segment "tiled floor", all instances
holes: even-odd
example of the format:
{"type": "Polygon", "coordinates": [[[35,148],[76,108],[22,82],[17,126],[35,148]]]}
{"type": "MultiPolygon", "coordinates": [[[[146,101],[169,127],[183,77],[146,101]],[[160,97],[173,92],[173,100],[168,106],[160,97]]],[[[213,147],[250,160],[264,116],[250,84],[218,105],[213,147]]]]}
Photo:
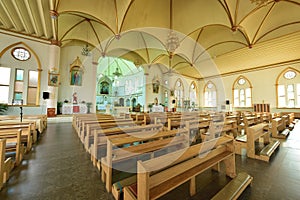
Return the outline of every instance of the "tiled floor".
{"type": "MultiPolygon", "coordinates": [[[[84,149],[76,134],[72,128],[71,123],[50,123],[45,134],[34,148],[32,152],[27,155],[21,165],[13,171],[12,176],[0,193],[0,199],[3,200],[9,199],[14,200],[69,200],[73,199],[77,200],[112,199],[111,195],[107,194],[104,186],[100,179],[100,173],[93,167],[88,154],[84,149]]],[[[261,200],[259,199],[285,200],[289,199],[294,200],[300,199],[299,184],[300,186],[300,122],[286,141],[282,140],[281,147],[272,158],[270,163],[257,160],[249,159],[243,156],[236,156],[236,160],[237,172],[246,171],[254,177],[253,186],[245,190],[240,199],[261,200]]],[[[209,199],[230,180],[223,172],[219,173],[209,170],[197,177],[197,195],[191,198],[189,197],[188,183],[184,184],[161,198],[170,200],[197,199],[209,199]]]]}

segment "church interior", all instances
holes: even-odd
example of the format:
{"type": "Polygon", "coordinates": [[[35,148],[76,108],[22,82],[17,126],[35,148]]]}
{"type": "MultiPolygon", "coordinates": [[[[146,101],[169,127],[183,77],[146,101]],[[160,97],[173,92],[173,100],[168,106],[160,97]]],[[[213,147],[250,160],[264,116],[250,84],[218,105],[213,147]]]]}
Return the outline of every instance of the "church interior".
{"type": "Polygon", "coordinates": [[[186,199],[300,199],[297,186],[300,182],[300,37],[300,0],[101,0],[77,1],[59,0],[0,0],[0,199],[113,199],[117,200],[186,199]]]}

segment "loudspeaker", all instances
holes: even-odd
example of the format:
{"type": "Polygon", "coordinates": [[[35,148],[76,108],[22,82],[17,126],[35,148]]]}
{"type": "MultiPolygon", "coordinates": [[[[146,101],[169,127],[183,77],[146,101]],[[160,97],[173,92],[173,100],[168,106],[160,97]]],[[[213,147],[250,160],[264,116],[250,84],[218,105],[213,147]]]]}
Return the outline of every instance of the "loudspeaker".
{"type": "Polygon", "coordinates": [[[43,98],[44,100],[49,99],[50,95],[50,93],[48,92],[43,92],[43,98]]]}
{"type": "Polygon", "coordinates": [[[175,101],[177,100],[172,100],[172,104],[175,104],[175,101]]]}
{"type": "Polygon", "coordinates": [[[230,105],[230,100],[226,100],[226,105],[230,105]]]}

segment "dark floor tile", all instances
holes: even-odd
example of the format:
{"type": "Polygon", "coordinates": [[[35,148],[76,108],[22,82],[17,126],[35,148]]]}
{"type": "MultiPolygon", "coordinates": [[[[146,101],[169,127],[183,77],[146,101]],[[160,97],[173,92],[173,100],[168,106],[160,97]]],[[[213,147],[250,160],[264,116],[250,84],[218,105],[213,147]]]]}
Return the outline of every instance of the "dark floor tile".
{"type": "MultiPolygon", "coordinates": [[[[101,182],[100,173],[92,165],[89,154],[85,151],[77,135],[73,129],[71,123],[59,123],[57,124],[49,124],[46,131],[30,153],[26,155],[21,165],[14,170],[10,179],[0,193],[0,200],[67,200],[108,200],[113,199],[112,195],[107,193],[105,189],[105,185],[101,182]]],[[[236,168],[237,172],[245,171],[254,177],[252,187],[248,187],[239,198],[239,200],[258,200],[271,199],[273,200],[300,199],[299,187],[300,183],[300,124],[297,124],[297,130],[292,131],[287,140],[281,140],[281,144],[280,148],[272,157],[269,163],[248,158],[243,153],[243,156],[236,155],[236,168]]],[[[210,170],[208,170],[196,177],[197,183],[197,194],[191,198],[189,195],[189,181],[160,198],[162,200],[186,200],[204,200],[209,199],[227,184],[231,180],[225,174],[223,169],[220,173],[210,170]]],[[[117,172],[115,176],[121,176],[117,172]]]]}

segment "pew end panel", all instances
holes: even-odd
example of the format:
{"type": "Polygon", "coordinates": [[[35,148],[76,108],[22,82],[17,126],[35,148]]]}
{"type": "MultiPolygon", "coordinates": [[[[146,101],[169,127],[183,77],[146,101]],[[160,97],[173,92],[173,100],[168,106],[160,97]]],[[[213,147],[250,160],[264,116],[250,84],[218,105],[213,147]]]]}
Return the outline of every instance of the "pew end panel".
{"type": "Polygon", "coordinates": [[[264,123],[261,123],[248,128],[247,135],[246,135],[236,138],[235,143],[234,141],[235,146],[235,150],[236,154],[242,154],[242,149],[246,149],[247,153],[247,157],[264,161],[269,162],[270,158],[275,151],[280,145],[280,142],[277,140],[270,140],[270,132],[269,125],[264,123]],[[259,148],[256,147],[261,147],[259,148]]]}
{"type": "Polygon", "coordinates": [[[0,139],[0,190],[1,190],[3,186],[8,180],[10,176],[10,173],[14,167],[14,161],[10,157],[6,159],[5,160],[6,146],[6,139],[0,139]]]}

